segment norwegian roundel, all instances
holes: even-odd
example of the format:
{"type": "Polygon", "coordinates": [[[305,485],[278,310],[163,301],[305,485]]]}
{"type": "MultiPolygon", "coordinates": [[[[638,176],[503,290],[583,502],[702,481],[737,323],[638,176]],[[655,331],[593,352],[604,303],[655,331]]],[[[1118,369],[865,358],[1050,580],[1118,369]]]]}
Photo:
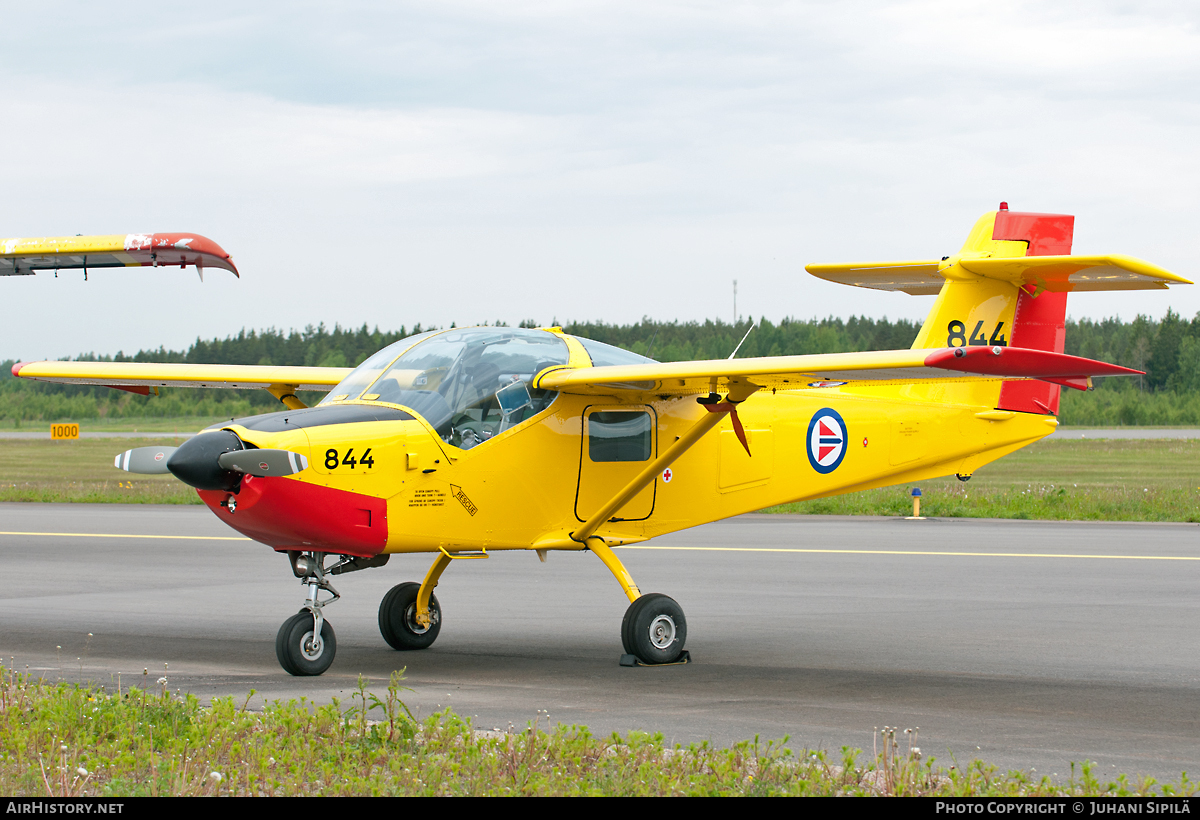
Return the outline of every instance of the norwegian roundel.
{"type": "Polygon", "coordinates": [[[810,463],[818,473],[827,474],[836,470],[841,463],[847,450],[848,432],[841,416],[832,408],[825,408],[820,410],[813,416],[808,429],[807,450],[810,463]]]}

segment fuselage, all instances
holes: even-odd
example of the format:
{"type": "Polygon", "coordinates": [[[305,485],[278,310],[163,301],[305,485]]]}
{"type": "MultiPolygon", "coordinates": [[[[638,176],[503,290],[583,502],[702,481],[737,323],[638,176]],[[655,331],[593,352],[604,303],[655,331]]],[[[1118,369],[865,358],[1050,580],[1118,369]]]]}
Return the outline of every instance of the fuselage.
{"type": "MultiPolygon", "coordinates": [[[[447,443],[424,417],[400,405],[350,401],[298,411],[287,411],[223,426],[249,445],[305,453],[310,468],[290,477],[243,479],[231,514],[228,491],[199,491],[204,500],[229,525],[277,549],[312,550],[350,554],[521,549],[582,549],[570,535],[653,459],[704,417],[705,409],[690,396],[630,402],[616,391],[614,396],[559,395],[534,416],[468,450],[447,443]],[[618,427],[615,440],[604,425],[618,427]]],[[[953,474],[970,475],[977,467],[1053,432],[1053,417],[999,411],[983,405],[920,401],[898,395],[898,388],[831,386],[788,391],[759,391],[739,408],[750,452],[744,450],[727,418],[669,466],[596,531],[610,545],[630,543],[778,504],[953,474]]]]}

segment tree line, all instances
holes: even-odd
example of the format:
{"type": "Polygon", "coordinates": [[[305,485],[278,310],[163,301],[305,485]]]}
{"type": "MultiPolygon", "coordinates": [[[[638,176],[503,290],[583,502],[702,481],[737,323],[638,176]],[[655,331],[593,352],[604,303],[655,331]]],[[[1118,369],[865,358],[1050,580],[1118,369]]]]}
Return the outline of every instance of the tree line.
{"type": "MultiPolygon", "coordinates": [[[[1067,424],[1200,424],[1200,314],[1188,321],[1170,309],[1160,321],[1142,315],[1128,322],[1119,319],[1067,321],[1065,352],[1147,371],[1143,378],[1098,380],[1099,390],[1085,396],[1065,390],[1061,418],[1067,424]]],[[[144,397],[100,387],[47,384],[12,378],[10,358],[0,369],[0,420],[9,423],[127,417],[236,416],[277,408],[279,403],[264,391],[166,389],[159,397],[144,397]]],[[[186,351],[155,349],[109,355],[90,352],[74,357],[76,361],[209,363],[353,367],[384,346],[434,326],[395,329],[326,327],[322,324],[298,330],[245,330],[223,339],[197,339],[186,351]]],[[[852,318],[760,320],[738,350],[738,358],[908,348],[921,328],[918,321],[852,318]]],[[[751,326],[751,321],[662,322],[646,318],[633,324],[563,323],[564,332],[618,346],[664,362],[728,358],[751,326]]],[[[542,326],[529,319],[520,323],[523,328],[542,326]]]]}

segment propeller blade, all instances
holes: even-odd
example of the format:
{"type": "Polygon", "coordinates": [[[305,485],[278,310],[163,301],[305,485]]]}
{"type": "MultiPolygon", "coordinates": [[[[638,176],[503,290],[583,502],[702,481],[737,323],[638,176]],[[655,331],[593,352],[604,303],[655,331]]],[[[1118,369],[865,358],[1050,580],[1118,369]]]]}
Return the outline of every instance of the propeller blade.
{"type": "Polygon", "coordinates": [[[221,468],[259,477],[291,475],[308,468],[308,460],[304,455],[286,450],[272,449],[251,449],[224,453],[219,456],[218,461],[221,468]]]}
{"type": "Polygon", "coordinates": [[[167,462],[177,448],[173,447],[141,447],[126,451],[115,458],[114,466],[125,471],[141,474],[156,475],[168,473],[167,462]]]}

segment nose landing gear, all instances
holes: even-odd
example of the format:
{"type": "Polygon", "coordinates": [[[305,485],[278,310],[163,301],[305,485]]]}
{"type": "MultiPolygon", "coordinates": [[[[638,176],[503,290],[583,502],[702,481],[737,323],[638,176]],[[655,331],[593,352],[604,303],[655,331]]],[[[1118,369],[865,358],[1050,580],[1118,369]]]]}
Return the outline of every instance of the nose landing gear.
{"type": "Polygon", "coordinates": [[[325,553],[289,553],[294,572],[307,588],[306,601],[301,611],[284,622],[277,634],[276,643],[277,658],[285,671],[296,676],[313,676],[323,674],[333,662],[336,652],[336,636],[330,623],[323,618],[323,607],[341,597],[326,578],[327,571],[324,567],[325,553]],[[322,601],[318,596],[323,589],[333,596],[322,601]]]}
{"type": "Polygon", "coordinates": [[[277,635],[276,642],[277,657],[283,669],[293,676],[317,676],[326,671],[332,663],[336,652],[336,639],[333,627],[318,614],[303,610],[283,623],[277,635]]]}

